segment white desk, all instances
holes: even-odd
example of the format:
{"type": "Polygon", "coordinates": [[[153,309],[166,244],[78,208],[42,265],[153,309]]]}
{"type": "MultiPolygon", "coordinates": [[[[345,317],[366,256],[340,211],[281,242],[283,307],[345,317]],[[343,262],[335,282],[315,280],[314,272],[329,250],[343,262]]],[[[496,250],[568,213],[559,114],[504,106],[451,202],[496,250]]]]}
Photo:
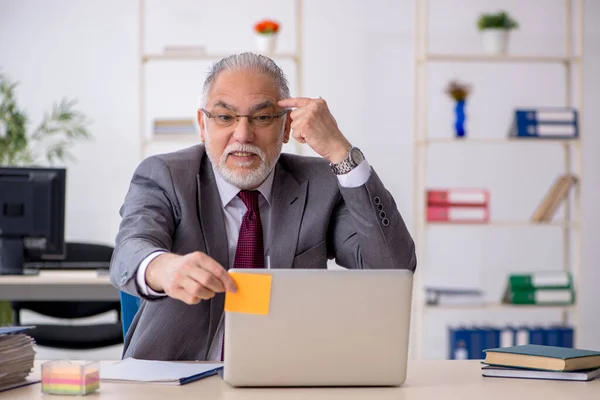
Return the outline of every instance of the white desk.
{"type": "Polygon", "coordinates": [[[40,271],[39,275],[25,275],[21,276],[9,275],[0,275],[0,300],[44,300],[48,301],[53,300],[57,301],[64,300],[119,300],[119,291],[110,283],[108,275],[100,275],[95,271],[80,271],[76,270],[64,271],[49,270],[47,271],[40,271]]]}
{"type": "MultiPolygon", "coordinates": [[[[479,361],[424,361],[409,364],[407,380],[403,387],[394,388],[234,388],[229,386],[217,375],[181,386],[168,386],[160,385],[101,383],[99,391],[87,397],[96,400],[175,400],[179,399],[210,400],[214,399],[227,400],[356,400],[476,400],[513,400],[522,399],[561,400],[568,399],[585,400],[600,399],[600,380],[589,382],[550,381],[502,378],[485,378],[481,376],[479,361]]],[[[61,396],[42,395],[40,383],[0,394],[0,400],[35,400],[66,399],[69,397],[61,396]]],[[[33,374],[39,375],[39,361],[33,374]]]]}

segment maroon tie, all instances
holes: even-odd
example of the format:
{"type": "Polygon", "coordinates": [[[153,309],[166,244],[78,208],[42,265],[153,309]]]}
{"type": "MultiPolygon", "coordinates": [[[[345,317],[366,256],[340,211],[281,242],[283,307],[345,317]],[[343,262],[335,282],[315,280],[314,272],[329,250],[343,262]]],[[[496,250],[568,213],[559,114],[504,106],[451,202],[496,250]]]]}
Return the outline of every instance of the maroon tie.
{"type": "MultiPolygon", "coordinates": [[[[239,233],[233,268],[264,268],[264,251],[262,225],[260,215],[258,200],[259,192],[242,190],[238,194],[246,206],[247,210],[243,217],[239,233]]],[[[224,340],[223,338],[221,360],[224,360],[224,340]]]]}

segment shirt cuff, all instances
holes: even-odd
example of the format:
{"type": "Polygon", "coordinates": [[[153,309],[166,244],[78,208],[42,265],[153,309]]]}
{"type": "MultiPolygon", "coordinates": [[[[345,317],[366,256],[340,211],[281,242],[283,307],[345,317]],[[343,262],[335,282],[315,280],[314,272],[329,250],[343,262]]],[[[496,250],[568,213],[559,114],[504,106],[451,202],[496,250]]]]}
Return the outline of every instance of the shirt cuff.
{"type": "Polygon", "coordinates": [[[151,261],[160,255],[167,252],[162,251],[158,251],[151,254],[147,257],[141,262],[137,272],[136,278],[139,290],[146,296],[152,295],[157,296],[166,296],[166,294],[157,292],[151,289],[147,284],[145,277],[145,273],[147,268],[151,261]]]}
{"type": "Polygon", "coordinates": [[[365,158],[361,163],[349,172],[341,175],[337,175],[340,185],[344,187],[358,187],[364,185],[368,180],[370,176],[371,170],[370,165],[365,158]]]}

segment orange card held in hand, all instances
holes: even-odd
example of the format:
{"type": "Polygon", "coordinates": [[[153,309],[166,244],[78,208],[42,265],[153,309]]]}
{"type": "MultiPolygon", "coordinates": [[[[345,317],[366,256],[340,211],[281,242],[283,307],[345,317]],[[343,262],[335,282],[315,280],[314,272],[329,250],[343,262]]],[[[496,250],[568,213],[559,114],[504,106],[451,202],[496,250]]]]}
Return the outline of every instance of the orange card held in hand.
{"type": "Polygon", "coordinates": [[[269,309],[271,286],[272,276],[267,274],[253,273],[247,273],[231,272],[230,275],[236,283],[238,289],[236,293],[226,292],[224,311],[266,315],[269,313],[269,309]]]}

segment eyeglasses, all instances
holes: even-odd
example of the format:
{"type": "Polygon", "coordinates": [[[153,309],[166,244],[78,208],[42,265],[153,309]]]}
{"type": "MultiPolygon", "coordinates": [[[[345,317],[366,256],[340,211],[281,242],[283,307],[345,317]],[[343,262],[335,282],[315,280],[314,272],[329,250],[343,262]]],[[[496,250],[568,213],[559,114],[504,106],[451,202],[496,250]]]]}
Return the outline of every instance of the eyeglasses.
{"type": "Polygon", "coordinates": [[[286,114],[288,110],[285,110],[278,114],[270,114],[262,112],[258,112],[252,115],[238,115],[234,113],[221,111],[217,114],[213,114],[202,108],[203,113],[209,118],[214,119],[215,124],[220,127],[229,127],[238,123],[241,117],[247,117],[250,125],[259,128],[265,128],[271,126],[275,120],[286,114]]]}

